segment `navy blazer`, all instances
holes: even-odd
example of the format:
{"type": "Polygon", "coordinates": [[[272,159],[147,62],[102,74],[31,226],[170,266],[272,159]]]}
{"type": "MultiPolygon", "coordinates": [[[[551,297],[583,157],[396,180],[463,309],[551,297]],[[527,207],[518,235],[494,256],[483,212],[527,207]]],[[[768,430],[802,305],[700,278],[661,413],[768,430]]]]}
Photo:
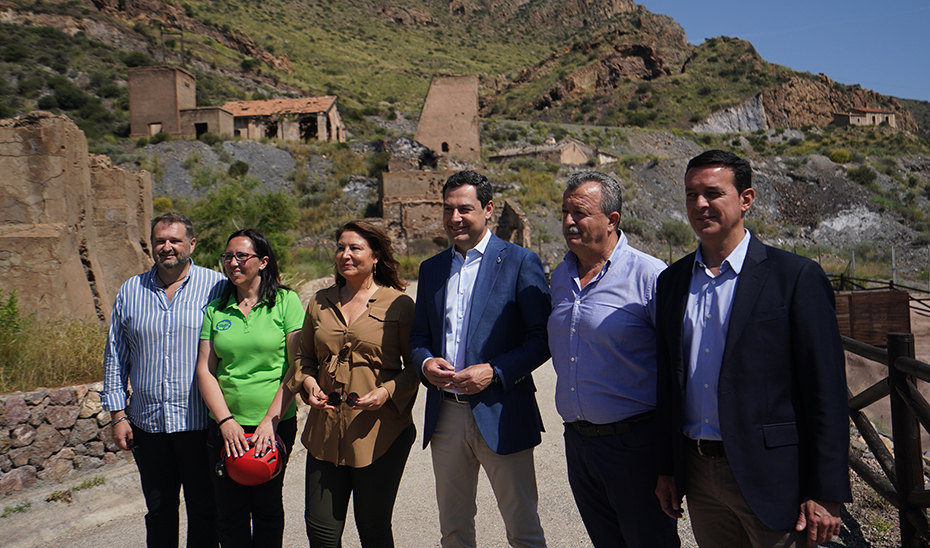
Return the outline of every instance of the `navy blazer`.
{"type": "MultiPolygon", "coordinates": [[[[825,274],[816,262],[763,244],[752,236],[733,302],[718,384],[718,407],[724,450],[741,493],[757,517],[772,530],[793,530],[802,500],[811,499],[840,502],[851,501],[848,468],[848,412],[844,354],[835,314],[834,292],[825,274]]],[[[682,331],[695,254],[691,253],[660,274],[657,287],[658,376],[657,421],[659,428],[660,475],[675,475],[679,497],[684,493],[684,439],[682,427],[688,364],[683,362],[682,331]]]]}
{"type": "MultiPolygon", "coordinates": [[[[531,251],[500,239],[492,234],[481,263],[473,291],[465,350],[466,366],[489,362],[499,374],[501,384],[492,384],[478,394],[469,394],[469,402],[478,427],[487,445],[497,454],[509,454],[536,446],[541,442],[542,421],[535,396],[536,388],[530,373],[549,358],[546,324],[551,310],[549,290],[539,257],[531,251]]],[[[411,347],[412,359],[428,389],[423,439],[424,447],[428,444],[437,423],[441,398],[440,390],[423,377],[421,364],[430,357],[443,357],[446,286],[451,270],[452,252],[450,248],[423,262],[420,267],[414,322],[411,331],[411,347]]]]}

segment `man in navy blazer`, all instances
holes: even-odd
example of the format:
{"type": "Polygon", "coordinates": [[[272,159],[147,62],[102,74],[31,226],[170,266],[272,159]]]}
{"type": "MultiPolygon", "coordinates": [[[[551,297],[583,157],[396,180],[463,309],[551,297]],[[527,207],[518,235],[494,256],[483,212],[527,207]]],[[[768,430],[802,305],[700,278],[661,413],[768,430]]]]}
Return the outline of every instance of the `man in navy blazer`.
{"type": "Polygon", "coordinates": [[[551,309],[549,291],[538,255],[490,234],[487,224],[493,212],[492,190],[487,178],[473,171],[463,171],[450,176],[443,188],[443,226],[454,246],[421,263],[415,317],[411,332],[411,349],[414,366],[419,367],[424,384],[428,387],[423,442],[431,446],[443,547],[474,547],[477,481],[479,466],[484,467],[497,498],[511,546],[546,546],[538,515],[533,448],[541,442],[542,425],[531,372],[549,358],[546,324],[551,309]]]}
{"type": "Polygon", "coordinates": [[[698,250],[680,260],[660,274],[657,291],[658,374],[657,421],[660,428],[660,475],[655,493],[667,515],[681,517],[681,497],[686,495],[695,537],[701,547],[811,546],[829,540],[840,530],[842,502],[851,500],[848,471],[848,413],[844,355],[835,315],[833,289],[820,267],[808,259],[764,245],[743,227],[743,217],[754,201],[750,164],[732,153],[713,150],[691,159],[685,177],[687,215],[700,241],[698,250]]]}

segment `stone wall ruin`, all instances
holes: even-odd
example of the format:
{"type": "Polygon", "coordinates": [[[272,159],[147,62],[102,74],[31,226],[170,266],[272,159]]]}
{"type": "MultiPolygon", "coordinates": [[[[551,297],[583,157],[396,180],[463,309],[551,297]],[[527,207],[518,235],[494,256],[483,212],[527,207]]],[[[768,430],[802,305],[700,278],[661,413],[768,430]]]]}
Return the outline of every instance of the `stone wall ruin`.
{"type": "Polygon", "coordinates": [[[38,111],[0,122],[0,288],[5,296],[16,290],[20,309],[47,315],[108,321],[113,301],[120,286],[127,278],[151,267],[148,239],[152,207],[151,176],[148,172],[131,173],[115,168],[106,157],[89,155],[85,136],[68,117],[38,111]]]}
{"type": "MultiPolygon", "coordinates": [[[[399,137],[383,141],[383,151],[389,152],[388,171],[382,173],[379,183],[379,191],[382,225],[392,237],[396,252],[400,254],[412,253],[431,254],[449,245],[442,224],[443,211],[441,190],[448,177],[460,170],[451,168],[441,163],[437,164],[434,154],[422,144],[404,137],[399,137]]],[[[526,218],[518,204],[509,200],[494,199],[495,209],[488,226],[498,237],[529,248],[530,234],[526,218]]]]}

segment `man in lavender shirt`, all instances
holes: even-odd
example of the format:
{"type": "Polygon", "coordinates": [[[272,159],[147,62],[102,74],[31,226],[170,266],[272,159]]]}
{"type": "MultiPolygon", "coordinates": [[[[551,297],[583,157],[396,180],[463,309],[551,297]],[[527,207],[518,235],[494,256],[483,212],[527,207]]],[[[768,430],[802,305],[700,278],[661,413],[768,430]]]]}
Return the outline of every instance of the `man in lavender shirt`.
{"type": "Polygon", "coordinates": [[[663,548],[680,546],[675,521],[663,513],[653,494],[657,476],[654,423],[656,378],[655,284],[666,264],[629,246],[619,226],[621,202],[620,186],[613,178],[598,172],[586,171],[573,174],[563,195],[562,212],[563,235],[570,250],[552,275],[552,309],[548,324],[549,345],[557,377],[556,406],[566,425],[564,434],[569,481],[584,524],[595,547],[663,548]]]}

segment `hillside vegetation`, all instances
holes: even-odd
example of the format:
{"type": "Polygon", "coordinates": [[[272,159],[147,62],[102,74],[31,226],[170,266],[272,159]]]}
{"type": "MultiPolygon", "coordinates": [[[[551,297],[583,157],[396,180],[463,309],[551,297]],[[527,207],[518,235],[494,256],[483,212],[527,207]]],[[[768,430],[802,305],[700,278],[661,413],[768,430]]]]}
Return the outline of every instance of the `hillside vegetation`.
{"type": "MultiPolygon", "coordinates": [[[[167,163],[176,162],[185,170],[190,193],[158,194],[160,208],[182,208],[207,224],[201,250],[217,248],[227,227],[260,221],[261,208],[247,207],[247,197],[266,187],[267,174],[253,169],[217,136],[205,135],[206,145],[177,158],[165,136],[129,142],[126,82],[129,67],[180,62],[197,77],[197,105],[219,105],[228,100],[325,93],[336,95],[354,145],[276,144],[293,158],[294,169],[285,175],[285,188],[274,188],[267,204],[290,202],[279,243],[322,237],[340,220],[377,210],[366,190],[386,167],[386,157],[363,145],[368,140],[411,133],[431,77],[436,74],[480,74],[483,145],[485,158],[502,146],[527,145],[572,136],[622,157],[611,169],[622,179],[631,197],[630,234],[657,235],[644,245],[688,248],[687,231],[645,211],[663,201],[636,178],[662,167],[658,162],[712,147],[730,149],[757,160],[789,158],[787,178],[815,157],[830,158],[848,181],[857,181],[870,210],[897,215],[912,236],[926,234],[927,179],[921,162],[908,159],[928,152],[927,139],[887,128],[822,128],[811,126],[734,134],[690,134],[687,129],[710,114],[787,83],[810,82],[829,92],[830,102],[876,101],[874,105],[900,109],[898,101],[764,61],[747,41],[722,36],[692,47],[677,22],[628,1],[560,0],[402,0],[389,4],[357,0],[272,0],[259,4],[229,0],[166,2],[155,0],[46,3],[16,0],[0,29],[0,114],[9,116],[41,108],[68,114],[86,132],[93,152],[109,154],[121,167],[153,171],[157,189],[176,188],[162,183],[167,163]],[[631,133],[633,127],[672,132],[675,139],[631,133]],[[679,143],[677,150],[660,153],[663,141],[679,143]]],[[[559,199],[559,183],[571,169],[519,160],[503,167],[481,166],[495,176],[504,195],[521,201],[540,216],[531,221],[537,245],[559,247],[558,227],[544,210],[559,199]]],[[[810,211],[792,218],[786,205],[778,218],[759,219],[759,228],[787,242],[804,242],[829,213],[810,211]]],[[[912,124],[910,115],[902,111],[899,118],[912,124]]],[[[295,250],[297,263],[308,254],[295,250]]],[[[917,101],[917,116],[927,116],[917,101]]]]}
{"type": "Polygon", "coordinates": [[[259,3],[231,0],[160,1],[72,0],[60,3],[12,0],[0,34],[0,115],[9,116],[39,108],[62,112],[75,119],[94,145],[109,134],[111,140],[127,136],[127,67],[166,63],[183,65],[197,76],[197,106],[216,105],[229,101],[300,95],[336,94],[351,135],[360,138],[389,135],[383,124],[372,123],[371,117],[416,119],[431,78],[438,74],[478,74],[481,79],[481,104],[483,117],[599,125],[687,129],[711,113],[795,78],[816,78],[762,60],[749,42],[736,39],[711,39],[696,47],[688,44],[683,29],[669,17],[652,13],[631,1],[557,0],[398,0],[390,4],[365,0],[270,0],[259,3]]]}

